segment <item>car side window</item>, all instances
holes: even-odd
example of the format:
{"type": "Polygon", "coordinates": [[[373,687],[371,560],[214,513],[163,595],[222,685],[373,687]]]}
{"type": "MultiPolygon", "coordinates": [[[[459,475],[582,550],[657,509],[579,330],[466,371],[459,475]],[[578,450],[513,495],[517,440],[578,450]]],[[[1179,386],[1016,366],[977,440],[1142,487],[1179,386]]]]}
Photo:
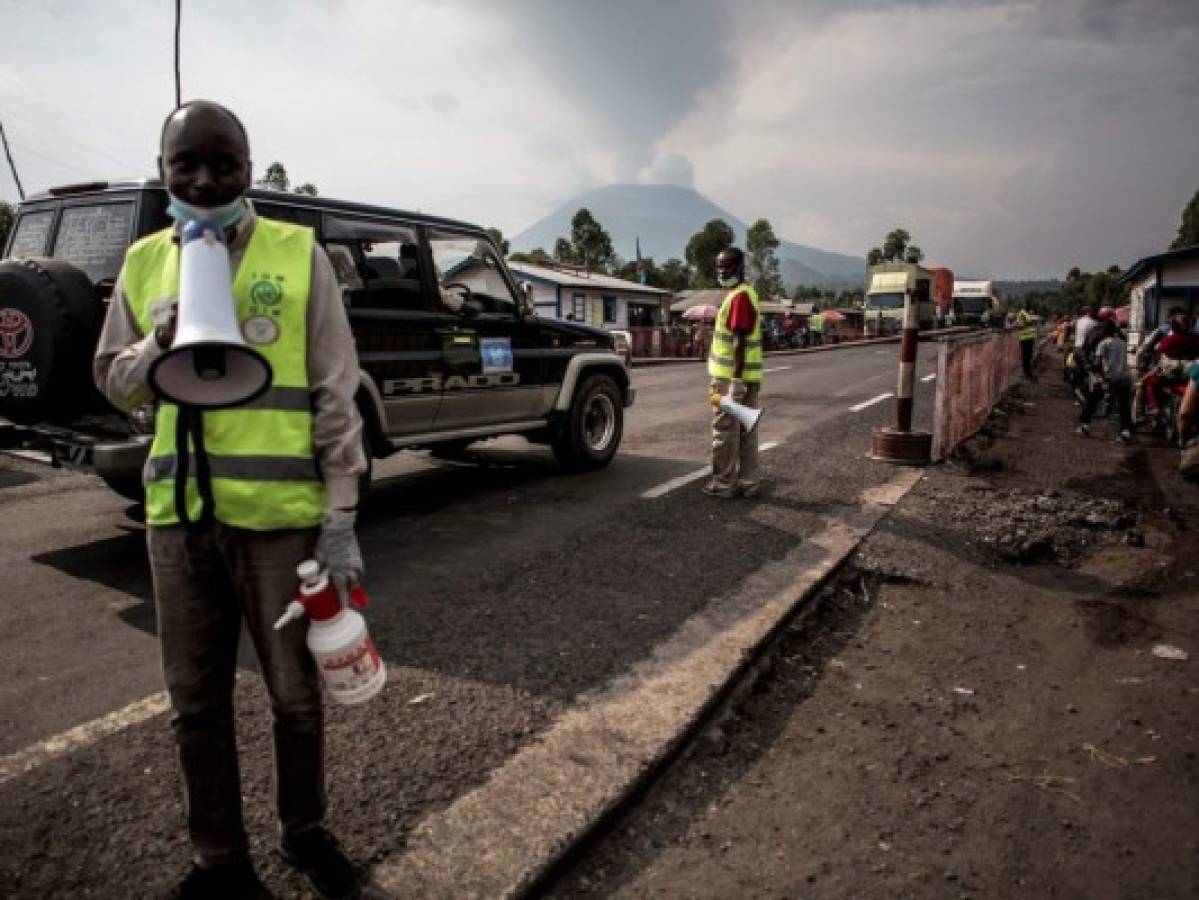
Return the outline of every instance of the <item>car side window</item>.
{"type": "Polygon", "coordinates": [[[429,243],[437,278],[438,298],[444,309],[460,314],[466,306],[475,314],[507,316],[516,316],[516,300],[503,274],[503,266],[489,242],[483,239],[445,230],[430,230],[429,243]]]}
{"type": "Polygon", "coordinates": [[[325,223],[326,250],[343,291],[343,298],[351,309],[384,309],[423,312],[431,311],[424,289],[419,237],[416,229],[398,225],[386,225],[348,219],[330,218],[325,223]]]}
{"type": "Polygon", "coordinates": [[[19,218],[8,255],[14,258],[45,255],[47,242],[54,216],[54,211],[47,210],[22,214],[19,218]]]}
{"type": "Polygon", "coordinates": [[[132,236],[135,209],[133,202],[115,202],[92,205],[67,207],[63,211],[54,243],[53,258],[70,263],[84,272],[92,282],[115,278],[119,271],[132,236]]]}

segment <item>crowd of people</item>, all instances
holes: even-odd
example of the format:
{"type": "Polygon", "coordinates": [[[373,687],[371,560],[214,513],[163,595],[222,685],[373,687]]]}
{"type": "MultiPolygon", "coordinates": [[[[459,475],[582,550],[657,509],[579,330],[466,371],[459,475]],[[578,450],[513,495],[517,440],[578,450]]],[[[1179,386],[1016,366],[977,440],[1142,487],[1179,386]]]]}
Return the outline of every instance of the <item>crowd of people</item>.
{"type": "Polygon", "coordinates": [[[1159,429],[1182,445],[1199,424],[1199,327],[1184,307],[1176,306],[1169,310],[1167,322],[1155,330],[1130,354],[1127,334],[1110,306],[1096,312],[1087,305],[1077,317],[1060,316],[1055,322],[1051,340],[1065,354],[1064,375],[1080,408],[1077,434],[1089,437],[1093,418],[1105,407],[1118,413],[1119,428],[1116,441],[1131,443],[1134,430],[1152,431],[1159,429]]]}

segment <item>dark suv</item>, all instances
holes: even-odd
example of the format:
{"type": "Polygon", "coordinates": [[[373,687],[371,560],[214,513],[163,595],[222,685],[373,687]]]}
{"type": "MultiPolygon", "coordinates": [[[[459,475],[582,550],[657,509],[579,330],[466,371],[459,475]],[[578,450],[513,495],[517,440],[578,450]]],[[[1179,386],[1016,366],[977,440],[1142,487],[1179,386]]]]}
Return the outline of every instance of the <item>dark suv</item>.
{"type": "MultiPolygon", "coordinates": [[[[360,380],[357,403],[364,420],[368,458],[379,458],[403,448],[424,448],[450,455],[481,439],[514,433],[551,446],[562,465],[572,469],[598,468],[610,462],[622,437],[623,409],[634,401],[625,359],[615,351],[613,335],[599,328],[536,317],[528,285],[517,285],[485,230],[470,224],[415,213],[279,192],[255,190],[248,193],[259,215],[311,226],[336,270],[358,351],[360,380]]],[[[0,424],[0,447],[92,472],[125,496],[140,496],[140,473],[153,431],[154,407],[139,408],[128,416],[112,408],[93,387],[90,365],[115,278],[129,243],[166,226],[167,195],[160,182],[85,183],[51,190],[22,202],[0,268],[0,424]]]]}

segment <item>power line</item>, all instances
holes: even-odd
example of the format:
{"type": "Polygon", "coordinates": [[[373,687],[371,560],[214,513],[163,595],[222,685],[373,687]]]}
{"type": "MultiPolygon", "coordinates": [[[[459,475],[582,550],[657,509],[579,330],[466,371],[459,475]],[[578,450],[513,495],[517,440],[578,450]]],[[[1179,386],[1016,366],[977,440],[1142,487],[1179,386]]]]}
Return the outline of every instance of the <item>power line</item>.
{"type": "Polygon", "coordinates": [[[25,196],[9,147],[2,123],[0,121],[0,142],[2,142],[7,160],[17,187],[19,198],[23,201],[25,196]]]}
{"type": "Polygon", "coordinates": [[[180,45],[181,13],[182,0],[176,0],[175,5],[174,59],[175,67],[175,89],[176,109],[181,105],[180,45]]]}

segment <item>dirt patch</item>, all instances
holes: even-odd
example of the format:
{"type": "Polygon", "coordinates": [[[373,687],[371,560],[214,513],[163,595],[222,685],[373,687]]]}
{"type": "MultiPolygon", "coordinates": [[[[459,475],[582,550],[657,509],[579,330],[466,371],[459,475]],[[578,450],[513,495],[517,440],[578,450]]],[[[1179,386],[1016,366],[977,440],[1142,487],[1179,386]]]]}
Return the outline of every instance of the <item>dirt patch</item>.
{"type": "Polygon", "coordinates": [[[1170,480],[1172,460],[1164,448],[1072,442],[1073,408],[1055,384],[1041,383],[971,452],[995,462],[979,468],[963,460],[929,473],[824,595],[819,613],[787,631],[776,649],[773,668],[735,710],[546,892],[551,896],[682,897],[1192,897],[1199,882],[1199,733],[1196,728],[1199,589],[1191,528],[1199,519],[1194,490],[1187,494],[1170,480]],[[1189,652],[1189,660],[1159,658],[1153,651],[1161,643],[1189,652]]]}

